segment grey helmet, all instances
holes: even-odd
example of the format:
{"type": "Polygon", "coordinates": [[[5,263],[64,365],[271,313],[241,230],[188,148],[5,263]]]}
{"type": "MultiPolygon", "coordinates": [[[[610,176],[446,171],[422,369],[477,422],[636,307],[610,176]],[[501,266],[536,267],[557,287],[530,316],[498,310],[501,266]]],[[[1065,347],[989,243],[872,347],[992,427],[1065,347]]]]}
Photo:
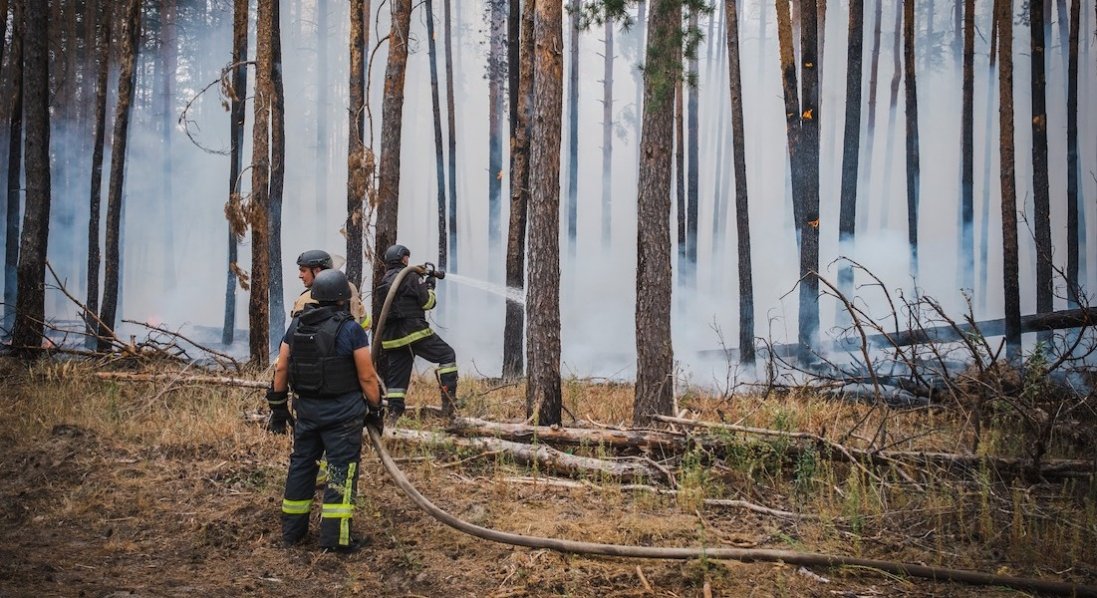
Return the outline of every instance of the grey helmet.
{"type": "Polygon", "coordinates": [[[326,269],[316,275],[310,290],[313,299],[319,302],[331,302],[343,300],[349,300],[351,296],[351,288],[346,276],[342,271],[331,269],[326,269]]]}
{"type": "Polygon", "coordinates": [[[303,252],[297,259],[297,265],[302,267],[313,268],[329,269],[333,268],[333,261],[331,255],[323,250],[314,249],[303,252]]]}
{"type": "Polygon", "coordinates": [[[401,265],[404,257],[412,255],[411,254],[410,250],[405,246],[398,244],[394,244],[385,251],[383,258],[386,265],[401,265]]]}

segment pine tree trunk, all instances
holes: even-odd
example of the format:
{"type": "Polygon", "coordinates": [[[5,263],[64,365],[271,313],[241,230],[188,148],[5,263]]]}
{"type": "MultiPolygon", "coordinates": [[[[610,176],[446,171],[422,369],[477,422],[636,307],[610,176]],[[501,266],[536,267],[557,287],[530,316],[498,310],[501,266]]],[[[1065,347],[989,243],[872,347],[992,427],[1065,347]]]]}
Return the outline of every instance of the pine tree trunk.
{"type": "Polygon", "coordinates": [[[800,130],[801,126],[799,90],[789,11],[789,0],[775,0],[779,49],[779,54],[786,121],[786,130],[789,165],[791,176],[793,217],[796,234],[800,238],[803,219],[802,199],[803,195],[803,169],[801,165],[800,130]]]}
{"type": "Polygon", "coordinates": [[[1078,149],[1078,59],[1080,28],[1080,0],[1072,0],[1070,8],[1070,21],[1067,80],[1068,86],[1066,107],[1067,119],[1067,257],[1066,279],[1068,302],[1071,307],[1078,307],[1078,302],[1074,293],[1079,292],[1080,271],[1079,262],[1079,213],[1084,211],[1085,206],[1081,203],[1080,188],[1080,177],[1081,167],[1078,149]]]}
{"type": "Polygon", "coordinates": [[[674,109],[674,171],[675,175],[676,221],[678,268],[677,274],[679,286],[684,287],[687,281],[686,276],[688,257],[687,244],[687,215],[685,155],[685,117],[684,110],[683,85],[681,81],[676,81],[674,91],[675,104],[674,109]]]}
{"type": "MultiPolygon", "coordinates": [[[[428,44],[428,57],[430,72],[432,111],[434,131],[435,153],[437,220],[438,248],[438,267],[444,270],[447,266],[445,258],[447,241],[446,236],[446,201],[444,148],[438,80],[437,57],[437,46],[435,38],[433,7],[433,0],[425,0],[428,44]]],[[[368,28],[368,20],[363,25],[368,28]]]]}
{"type": "Polygon", "coordinates": [[[819,238],[819,176],[820,152],[819,121],[821,116],[818,109],[819,87],[818,71],[816,5],[811,2],[804,2],[801,6],[801,53],[802,93],[800,136],[803,152],[801,163],[801,171],[804,179],[802,204],[803,220],[801,225],[798,336],[801,364],[813,360],[813,350],[816,345],[819,325],[818,300],[819,238]]]}
{"type": "Polygon", "coordinates": [[[984,122],[984,132],[983,186],[981,215],[979,260],[980,268],[980,283],[979,304],[981,311],[985,311],[988,297],[992,292],[989,286],[989,250],[990,208],[991,164],[994,141],[992,128],[993,122],[995,93],[994,86],[998,34],[997,19],[992,8],[991,15],[991,28],[989,44],[986,96],[986,108],[984,122]]]}
{"type": "Polygon", "coordinates": [[[611,210],[612,190],[613,117],[613,79],[614,57],[614,34],[612,21],[608,21],[605,25],[605,32],[603,62],[603,121],[602,162],[601,235],[603,252],[609,251],[612,244],[612,214],[611,210]]]}
{"type": "MultiPolygon", "coordinates": [[[[248,13],[248,0],[234,0],[232,72],[232,94],[230,108],[230,140],[229,201],[230,205],[238,205],[240,201],[240,180],[244,143],[244,128],[246,116],[245,105],[247,82],[247,66],[243,63],[247,61],[248,13]]],[[[230,222],[228,233],[228,261],[226,285],[224,321],[222,335],[222,343],[227,345],[235,341],[236,299],[238,247],[241,231],[236,231],[230,222]]]]}
{"type": "Polygon", "coordinates": [[[528,341],[527,355],[528,379],[526,398],[527,416],[535,416],[538,425],[553,425],[561,423],[560,335],[559,283],[560,279],[559,218],[561,121],[563,76],[561,49],[563,45],[562,0],[536,1],[534,19],[534,65],[532,95],[533,99],[530,146],[529,265],[529,288],[527,293],[528,341]]]}
{"type": "MultiPolygon", "coordinates": [[[[914,16],[914,0],[904,0],[904,80],[906,127],[906,173],[908,241],[910,245],[910,272],[916,289],[919,281],[918,247],[918,218],[920,187],[920,157],[915,55],[914,46],[915,37],[914,16]]],[[[930,22],[932,25],[932,13],[930,13],[930,22]]]]}
{"type": "MultiPolygon", "coordinates": [[[[633,68],[633,76],[635,83],[635,96],[633,108],[635,128],[635,141],[638,145],[641,139],[643,99],[643,79],[642,60],[637,60],[633,68]]],[[[634,29],[639,50],[646,48],[647,12],[648,0],[638,0],[637,15],[637,21],[634,29]]]]}
{"type": "MultiPolygon", "coordinates": [[[[386,68],[382,113],[381,152],[379,167],[379,179],[378,200],[375,235],[375,256],[382,256],[387,248],[396,242],[399,201],[400,161],[405,78],[408,52],[408,41],[412,0],[392,0],[391,5],[391,28],[389,36],[389,50],[386,68]]],[[[384,297],[381,293],[373,293],[373,320],[378,321],[384,297]]],[[[384,264],[380,259],[374,262],[373,279],[375,286],[379,284],[384,274],[384,264]]]]}
{"type": "MultiPolygon", "coordinates": [[[[140,21],[139,0],[128,0],[122,17],[121,42],[121,62],[111,147],[111,158],[107,209],[103,300],[99,318],[107,327],[114,328],[120,292],[121,229],[123,194],[128,130],[134,90],[135,67],[140,21]]],[[[104,330],[100,330],[98,348],[102,352],[110,349],[110,342],[106,339],[104,330]]]]}
{"type": "Polygon", "coordinates": [[[4,42],[7,38],[7,25],[9,10],[9,0],[0,0],[0,65],[4,64],[3,63],[5,44],[4,42]]]}
{"type": "MultiPolygon", "coordinates": [[[[511,78],[512,121],[511,136],[510,207],[506,269],[506,283],[509,288],[524,289],[525,280],[527,209],[530,195],[529,182],[531,99],[533,68],[533,27],[535,7],[535,0],[528,0],[520,12],[520,35],[515,35],[515,7],[520,0],[512,0],[510,15],[511,70],[517,69],[517,86],[512,73],[511,78]],[[513,48],[516,41],[518,46],[517,57],[513,48]]],[[[525,325],[523,304],[508,299],[506,305],[502,374],[504,379],[513,380],[521,377],[525,369],[524,356],[525,325]]]]}
{"type": "Polygon", "coordinates": [[[173,158],[172,154],[174,125],[174,85],[178,60],[177,41],[175,21],[176,15],[176,0],[161,0],[161,23],[163,72],[161,101],[163,137],[162,141],[161,196],[157,199],[162,202],[164,214],[163,265],[163,274],[166,288],[175,287],[175,259],[176,253],[174,241],[174,202],[172,182],[173,174],[173,158]]]}
{"type": "MultiPolygon", "coordinates": [[[[488,73],[488,162],[488,247],[490,256],[499,256],[501,252],[501,215],[503,163],[502,158],[503,136],[502,130],[504,114],[506,110],[505,103],[504,83],[507,77],[505,37],[506,23],[506,0],[488,0],[490,24],[488,73]]],[[[499,259],[488,259],[489,279],[497,280],[500,263],[499,259]]]]}
{"type": "Polygon", "coordinates": [[[1011,0],[995,0],[995,8],[999,37],[998,53],[1000,66],[999,79],[1000,107],[999,111],[1001,199],[1002,223],[1004,300],[1006,328],[1007,358],[1014,363],[1020,359],[1021,342],[1019,280],[1018,229],[1017,218],[1014,143],[1013,62],[1012,51],[1013,41],[1011,0]]]}
{"type": "Polygon", "coordinates": [[[446,255],[448,261],[440,259],[440,263],[454,272],[458,272],[457,208],[456,179],[457,174],[456,159],[456,114],[455,105],[453,52],[452,41],[452,26],[454,17],[451,13],[451,4],[454,0],[443,0],[444,10],[444,44],[446,79],[446,88],[448,147],[448,168],[449,202],[447,218],[448,234],[447,233],[448,249],[446,255]]]}
{"type": "Polygon", "coordinates": [[[12,0],[12,47],[9,56],[10,64],[12,99],[9,120],[9,139],[6,192],[5,257],[4,310],[3,322],[4,336],[10,338],[15,321],[18,285],[18,269],[20,234],[20,212],[22,187],[23,127],[23,81],[24,77],[23,60],[23,30],[25,25],[24,0],[12,0]]]}
{"type": "Polygon", "coordinates": [[[95,54],[98,58],[95,85],[95,107],[89,206],[87,264],[87,284],[86,303],[87,313],[83,314],[85,321],[87,334],[86,347],[93,350],[97,343],[95,338],[96,330],[93,316],[97,316],[99,303],[100,245],[100,224],[102,169],[103,164],[106,111],[106,92],[110,59],[111,13],[110,7],[99,3],[95,15],[96,31],[95,54]]]}
{"type": "MultiPolygon", "coordinates": [[[[1043,2],[1037,0],[1029,3],[1029,11],[1031,62],[1032,152],[1033,176],[1034,224],[1036,251],[1036,308],[1038,313],[1047,313],[1053,310],[1052,255],[1047,145],[1047,128],[1045,62],[1045,23],[1043,2]]],[[[1042,339],[1050,338],[1049,334],[1041,334],[1042,339]]]]}
{"type": "MultiPolygon", "coordinates": [[[[859,167],[863,47],[863,16],[864,0],[849,0],[849,38],[847,54],[846,93],[845,123],[844,123],[840,214],[839,219],[839,231],[840,251],[849,252],[853,247],[856,228],[857,186],[859,167]]],[[[851,264],[844,263],[839,270],[839,289],[845,297],[852,298],[854,278],[851,264]]]]}
{"type": "Polygon", "coordinates": [[[961,63],[962,59],[963,43],[963,30],[964,26],[963,19],[967,11],[965,5],[960,2],[955,2],[953,8],[953,18],[954,34],[952,44],[953,60],[957,63],[961,63]]]}
{"type": "Polygon", "coordinates": [[[901,60],[902,58],[900,42],[902,38],[902,7],[896,2],[895,7],[895,35],[893,39],[893,74],[890,87],[890,93],[888,127],[884,163],[884,170],[881,194],[881,212],[880,225],[883,230],[887,228],[891,203],[891,183],[893,168],[894,140],[897,116],[897,109],[898,95],[903,73],[901,60]]]}
{"type": "Polygon", "coordinates": [[[576,249],[577,225],[578,173],[578,130],[579,70],[580,0],[571,0],[569,10],[569,55],[568,78],[568,145],[567,206],[567,247],[569,256],[574,257],[576,249]]]}
{"type": "Polygon", "coordinates": [[[26,118],[25,163],[26,201],[19,249],[16,315],[11,345],[16,348],[27,347],[26,358],[35,355],[30,349],[40,347],[43,339],[45,315],[44,311],[45,271],[51,197],[50,164],[49,63],[47,42],[48,28],[47,8],[45,3],[32,1],[24,5],[25,21],[22,26],[23,50],[23,103],[26,118]]]}
{"type": "MultiPolygon", "coordinates": [[[[345,223],[347,260],[346,269],[348,280],[357,288],[361,288],[363,272],[363,242],[364,218],[363,208],[366,186],[364,135],[365,103],[364,29],[369,28],[368,15],[364,14],[363,0],[350,0],[349,68],[348,145],[347,164],[348,174],[346,192],[346,219],[345,223]]],[[[431,17],[428,6],[428,24],[431,17]]],[[[429,40],[433,49],[433,39],[429,40]]]]}
{"type": "MultiPolygon", "coordinates": [[[[680,264],[687,287],[696,288],[696,272],[698,255],[699,182],[699,94],[696,81],[699,71],[699,62],[695,51],[693,56],[689,59],[689,70],[694,80],[686,83],[687,91],[686,103],[686,151],[687,167],[686,264],[680,264]]],[[[692,10],[689,19],[689,27],[695,31],[698,27],[698,11],[692,10]]]]}
{"type": "Polygon", "coordinates": [[[725,11],[727,23],[727,42],[734,153],[739,293],[739,340],[740,362],[751,366],[755,362],[754,339],[754,312],[748,191],[747,187],[745,137],[740,66],[739,32],[736,0],[725,0],[725,11]]]}
{"type": "Polygon", "coordinates": [[[633,420],[636,425],[646,425],[655,415],[672,413],[674,404],[674,369],[670,321],[672,290],[669,218],[670,212],[671,153],[673,145],[672,105],[676,82],[681,77],[682,61],[679,44],[682,5],[679,0],[653,0],[645,59],[640,170],[637,205],[638,215],[635,333],[637,352],[636,385],[633,420]]]}
{"type": "Polygon", "coordinates": [[[963,33],[962,120],[961,146],[962,160],[961,185],[961,233],[960,252],[961,286],[965,289],[973,289],[974,285],[974,154],[974,111],[973,107],[974,95],[974,0],[963,0],[963,33]]]}
{"type": "Polygon", "coordinates": [[[276,353],[283,333],[286,329],[281,245],[282,211],[285,170],[285,110],[281,44],[280,11],[280,0],[270,0],[272,13],[271,52],[272,65],[270,74],[271,94],[271,162],[269,196],[269,261],[270,277],[269,300],[269,340],[272,353],[276,353]]]}
{"type": "Polygon", "coordinates": [[[857,228],[867,232],[869,199],[871,195],[872,167],[872,161],[874,157],[876,109],[876,100],[878,83],[879,61],[881,42],[882,0],[875,0],[874,4],[872,49],[869,82],[868,111],[866,126],[866,168],[859,169],[859,185],[857,215],[857,228]]]}
{"type": "Polygon", "coordinates": [[[269,343],[270,237],[269,204],[271,165],[270,131],[271,107],[273,93],[271,77],[273,67],[272,44],[274,30],[273,25],[273,8],[270,0],[264,0],[258,3],[257,12],[256,59],[256,78],[254,98],[254,114],[252,143],[251,188],[248,216],[251,232],[251,273],[249,303],[249,346],[251,363],[264,369],[269,363],[270,350],[269,343]]]}
{"type": "Polygon", "coordinates": [[[330,167],[327,123],[329,116],[329,101],[328,97],[329,87],[327,39],[330,35],[328,21],[329,2],[319,1],[315,3],[316,17],[316,36],[315,40],[317,56],[317,96],[315,109],[316,129],[316,162],[315,183],[316,239],[327,239],[330,232],[327,228],[327,198],[328,194],[327,183],[330,167]]]}

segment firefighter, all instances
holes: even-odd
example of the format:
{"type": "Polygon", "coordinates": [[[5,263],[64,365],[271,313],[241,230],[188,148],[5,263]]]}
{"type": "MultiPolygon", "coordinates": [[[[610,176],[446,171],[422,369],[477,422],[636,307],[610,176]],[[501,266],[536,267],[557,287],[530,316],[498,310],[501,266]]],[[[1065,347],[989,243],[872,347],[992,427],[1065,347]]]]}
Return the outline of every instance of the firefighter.
{"type": "MultiPolygon", "coordinates": [[[[438,365],[435,372],[440,387],[442,414],[448,418],[454,415],[454,399],[456,395],[458,376],[454,350],[431,329],[426,319],[425,311],[432,309],[436,306],[435,277],[429,269],[424,277],[417,274],[406,275],[392,302],[385,324],[381,341],[384,354],[382,371],[387,389],[386,397],[390,422],[394,421],[404,412],[406,395],[416,355],[438,365]]],[[[386,271],[376,292],[385,297],[397,275],[409,263],[410,249],[398,244],[388,248],[383,255],[386,271]]]]}
{"type": "Polygon", "coordinates": [[[383,428],[383,416],[378,379],[372,363],[367,336],[348,311],[352,288],[341,270],[327,269],[317,274],[311,285],[312,298],[318,303],[292,320],[280,346],[272,385],[266,394],[273,421],[292,422],[288,404],[288,392],[291,387],[295,394],[296,420],[293,424],[294,443],[287,475],[282,510],[283,544],[290,547],[307,536],[310,510],[318,469],[318,460],[326,451],[329,479],[324,490],[320,524],[320,548],[338,552],[353,552],[358,543],[350,536],[361,452],[363,423],[383,428]]]}
{"type": "MultiPolygon", "coordinates": [[[[316,300],[312,297],[311,288],[316,275],[320,272],[333,268],[333,260],[330,254],[322,250],[306,250],[296,259],[299,270],[299,278],[306,288],[295,301],[290,315],[295,318],[309,305],[315,304],[316,300]]],[[[372,327],[371,317],[360,298],[358,291],[354,284],[350,282],[351,296],[349,305],[350,312],[363,329],[368,330],[372,327]]]]}

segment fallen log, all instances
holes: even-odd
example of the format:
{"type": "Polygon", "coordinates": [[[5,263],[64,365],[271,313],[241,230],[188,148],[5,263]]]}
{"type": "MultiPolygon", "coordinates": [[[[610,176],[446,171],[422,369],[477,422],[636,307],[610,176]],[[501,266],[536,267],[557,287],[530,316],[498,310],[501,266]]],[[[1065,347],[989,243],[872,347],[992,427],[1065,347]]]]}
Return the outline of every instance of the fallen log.
{"type": "Polygon", "coordinates": [[[476,418],[456,418],[447,428],[448,432],[463,436],[489,436],[511,441],[527,443],[535,441],[557,445],[601,447],[679,453],[687,448],[688,440],[683,434],[653,430],[638,430],[603,428],[566,428],[558,426],[535,426],[516,423],[506,423],[494,422],[476,418]]]}
{"type": "Polygon", "coordinates": [[[570,477],[597,475],[630,482],[657,480],[666,480],[665,473],[642,461],[629,460],[614,461],[568,454],[545,445],[531,445],[494,438],[475,437],[471,438],[451,436],[428,432],[396,428],[385,432],[386,442],[397,442],[432,447],[454,447],[482,451],[496,451],[523,465],[534,467],[543,472],[570,477]]]}
{"type": "Polygon", "coordinates": [[[231,386],[248,388],[265,389],[269,387],[269,382],[232,377],[220,376],[192,375],[181,376],[176,373],[164,373],[160,374],[144,373],[110,372],[96,372],[95,374],[98,378],[106,380],[116,380],[130,382],[169,382],[231,386]]]}

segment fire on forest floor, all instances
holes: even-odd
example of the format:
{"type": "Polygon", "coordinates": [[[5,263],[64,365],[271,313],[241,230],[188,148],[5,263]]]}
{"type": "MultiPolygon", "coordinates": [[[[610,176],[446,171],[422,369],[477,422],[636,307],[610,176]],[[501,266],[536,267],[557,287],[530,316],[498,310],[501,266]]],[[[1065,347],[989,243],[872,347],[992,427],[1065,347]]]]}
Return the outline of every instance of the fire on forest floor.
{"type": "MultiPolygon", "coordinates": [[[[0,359],[7,410],[0,422],[0,500],[0,596],[235,596],[240,595],[313,596],[321,593],[396,596],[703,596],[707,589],[713,596],[1005,596],[1018,592],[905,579],[866,570],[803,569],[779,564],[749,564],[701,559],[687,562],[580,557],[490,543],[448,529],[421,512],[389,481],[371,451],[365,450],[355,527],[369,547],[347,556],[320,553],[313,537],[302,546],[284,550],[279,543],[280,499],[291,439],[271,436],[248,415],[264,408],[260,391],[182,385],[117,383],[93,378],[91,365],[43,360],[31,365],[0,359]]],[[[1091,583],[1097,580],[1097,490],[1092,480],[1057,484],[1003,483],[982,472],[912,488],[883,472],[877,481],[850,467],[805,453],[791,465],[780,457],[780,441],[764,440],[721,460],[688,452],[678,463],[678,496],[626,491],[604,479],[577,488],[513,483],[513,477],[536,475],[499,456],[432,452],[409,446],[394,446],[391,451],[420,490],[443,508],[472,523],[517,533],[636,545],[764,547],[843,554],[1091,583]],[[818,520],[791,520],[703,504],[703,498],[738,498],[771,507],[818,515],[818,520]]],[[[947,411],[890,412],[808,396],[718,398],[691,390],[679,402],[705,419],[841,437],[854,428],[850,443],[883,429],[900,448],[955,452],[964,446],[965,421],[947,411]]],[[[631,418],[631,385],[570,379],[564,383],[566,418],[616,425],[631,418]]],[[[460,391],[466,413],[502,420],[521,418],[524,411],[523,387],[463,378],[460,391]]],[[[429,380],[414,381],[409,403],[432,404],[436,399],[429,380]]],[[[408,426],[431,427],[429,420],[407,420],[408,426]]]]}

